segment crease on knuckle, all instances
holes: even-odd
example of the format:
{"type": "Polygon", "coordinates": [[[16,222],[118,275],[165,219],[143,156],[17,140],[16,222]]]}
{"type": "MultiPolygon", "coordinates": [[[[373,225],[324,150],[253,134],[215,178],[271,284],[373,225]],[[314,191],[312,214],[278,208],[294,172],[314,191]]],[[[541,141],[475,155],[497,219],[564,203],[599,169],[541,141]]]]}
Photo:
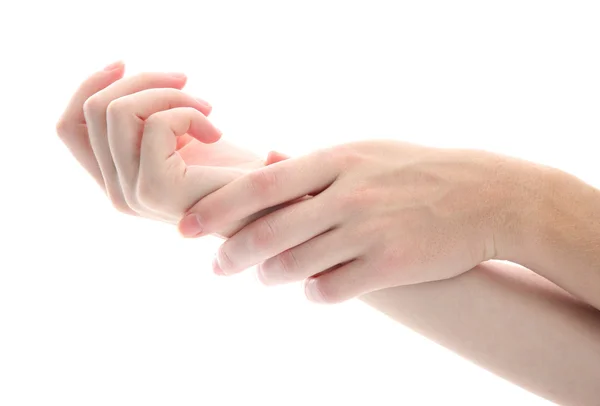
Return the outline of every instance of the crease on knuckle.
{"type": "Polygon", "coordinates": [[[279,177],[275,171],[266,169],[262,169],[249,173],[249,187],[252,192],[262,196],[271,192],[276,189],[279,184],[279,177]]]}
{"type": "Polygon", "coordinates": [[[265,251],[273,242],[275,238],[275,228],[272,220],[268,216],[260,220],[252,234],[251,243],[253,248],[258,251],[261,252],[265,251]]]}
{"type": "Polygon", "coordinates": [[[300,268],[300,265],[293,251],[293,249],[289,249],[278,255],[277,257],[282,278],[286,280],[290,280],[293,279],[295,274],[297,274],[300,268]]]}
{"type": "Polygon", "coordinates": [[[324,303],[329,304],[333,304],[339,302],[339,297],[338,299],[339,294],[337,289],[331,283],[327,283],[326,279],[321,277],[320,279],[318,276],[314,287],[318,292],[319,297],[320,295],[320,300],[324,303]]]}

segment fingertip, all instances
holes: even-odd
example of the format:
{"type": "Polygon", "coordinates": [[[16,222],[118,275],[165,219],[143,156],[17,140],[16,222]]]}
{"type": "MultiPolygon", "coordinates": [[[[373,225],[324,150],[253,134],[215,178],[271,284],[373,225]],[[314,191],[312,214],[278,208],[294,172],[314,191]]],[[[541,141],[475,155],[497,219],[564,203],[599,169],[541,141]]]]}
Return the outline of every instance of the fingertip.
{"type": "Polygon", "coordinates": [[[196,97],[195,99],[198,103],[198,110],[208,117],[212,111],[213,108],[211,104],[204,100],[204,99],[196,97]]]}
{"type": "Polygon", "coordinates": [[[186,238],[195,238],[199,237],[203,235],[203,228],[200,222],[199,217],[195,214],[188,214],[181,219],[178,224],[177,228],[181,235],[186,238]]]}
{"type": "Polygon", "coordinates": [[[180,90],[184,88],[187,83],[188,79],[187,75],[181,72],[170,72],[166,74],[168,75],[168,76],[176,81],[174,87],[180,90]]]}
{"type": "Polygon", "coordinates": [[[204,99],[197,97],[194,98],[203,106],[209,109],[212,109],[212,105],[204,99]]]}
{"type": "Polygon", "coordinates": [[[108,72],[112,72],[125,69],[124,68],[124,63],[122,60],[118,60],[118,61],[112,63],[103,68],[103,71],[108,72]]]}
{"type": "Polygon", "coordinates": [[[223,133],[211,123],[209,122],[207,126],[203,128],[197,126],[190,128],[189,134],[191,135],[199,141],[206,144],[210,144],[214,143],[218,141],[222,138],[223,133]]]}

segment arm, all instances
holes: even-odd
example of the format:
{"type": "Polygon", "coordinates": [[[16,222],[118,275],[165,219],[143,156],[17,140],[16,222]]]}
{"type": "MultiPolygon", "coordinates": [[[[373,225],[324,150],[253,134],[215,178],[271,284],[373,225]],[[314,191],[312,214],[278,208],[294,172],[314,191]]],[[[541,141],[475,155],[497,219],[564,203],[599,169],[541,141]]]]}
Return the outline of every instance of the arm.
{"type": "Polygon", "coordinates": [[[531,175],[529,180],[518,185],[516,192],[525,203],[518,222],[513,229],[513,240],[511,246],[507,247],[505,259],[521,264],[553,282],[599,309],[600,309],[600,191],[573,176],[555,169],[527,163],[527,170],[531,175]]]}
{"type": "Polygon", "coordinates": [[[225,274],[232,274],[259,263],[262,279],[272,284],[308,279],[307,292],[316,302],[338,302],[380,289],[454,277],[490,259],[506,260],[523,265],[594,306],[600,309],[600,195],[595,188],[563,172],[527,161],[476,150],[437,149],[392,141],[367,141],[343,145],[285,161],[245,175],[199,201],[190,211],[208,232],[262,209],[314,192],[314,199],[276,211],[247,226],[223,244],[218,254],[219,266],[225,274]]]}
{"type": "Polygon", "coordinates": [[[596,405],[600,396],[600,312],[577,300],[554,285],[528,270],[509,263],[487,262],[453,279],[386,289],[364,295],[361,300],[395,320],[490,371],[534,393],[562,405],[596,405]]]}
{"type": "MultiPolygon", "coordinates": [[[[394,319],[487,369],[541,396],[566,405],[594,405],[600,395],[597,384],[600,376],[600,312],[588,305],[581,302],[539,275],[515,265],[501,262],[486,262],[459,276],[445,280],[379,290],[361,296],[363,301],[394,319]]],[[[509,208],[515,227],[511,246],[501,244],[497,247],[500,251],[518,253],[519,244],[535,245],[542,233],[538,230],[529,236],[524,230],[534,230],[529,225],[553,212],[538,212],[538,207],[549,205],[551,195],[545,196],[553,179],[548,169],[521,161],[511,161],[506,176],[498,177],[505,184],[495,184],[492,202],[503,204],[509,208]]],[[[545,275],[565,275],[575,280],[587,274],[594,275],[592,254],[584,268],[572,266],[575,262],[565,261],[562,268],[553,264],[551,258],[545,275]]],[[[586,195],[576,200],[589,199],[588,204],[564,209],[578,211],[573,217],[579,222],[586,218],[584,213],[592,211],[594,194],[589,187],[572,178],[566,183],[586,195]]],[[[572,292],[582,297],[595,287],[579,284],[571,288],[572,292]]],[[[551,244],[535,254],[555,256],[551,244]]],[[[278,179],[279,173],[275,176],[263,177],[258,179],[278,179]]],[[[396,271],[401,272],[403,267],[396,263],[396,271]]],[[[552,229],[554,222],[547,222],[548,229],[552,229]]],[[[249,239],[255,243],[261,240],[249,239]]]]}
{"type": "MultiPolygon", "coordinates": [[[[486,369],[532,392],[562,405],[594,405],[600,394],[597,383],[600,376],[600,312],[579,301],[555,285],[529,270],[513,264],[501,262],[486,262],[457,277],[441,281],[384,289],[361,296],[360,300],[393,319],[486,369]]],[[[570,268],[570,273],[579,274],[581,269],[570,268]]],[[[271,155],[267,160],[267,164],[275,163],[271,155]]]]}
{"type": "MultiPolygon", "coordinates": [[[[535,394],[562,405],[595,405],[600,396],[600,312],[575,298],[547,280],[527,269],[511,263],[490,261],[479,265],[470,271],[451,279],[385,289],[362,295],[360,300],[398,322],[501,377],[535,394]]],[[[570,269],[575,274],[581,270],[570,269]]]]}

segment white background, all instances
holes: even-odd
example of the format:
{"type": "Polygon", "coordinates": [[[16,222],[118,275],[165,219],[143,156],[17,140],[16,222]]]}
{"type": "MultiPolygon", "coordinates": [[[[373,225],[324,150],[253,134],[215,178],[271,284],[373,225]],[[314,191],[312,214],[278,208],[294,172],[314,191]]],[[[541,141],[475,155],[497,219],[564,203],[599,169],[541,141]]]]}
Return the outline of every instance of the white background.
{"type": "Polygon", "coordinates": [[[234,278],[212,276],[210,262],[219,240],[182,240],[172,227],[118,215],[54,135],[54,124],[71,93],[88,74],[119,58],[127,63],[128,74],[146,70],[184,71],[190,76],[188,90],[214,104],[213,119],[228,138],[260,153],[275,149],[294,155],[325,145],[372,137],[389,137],[435,145],[485,148],[558,166],[596,185],[600,184],[596,139],[600,133],[600,13],[595,2],[539,1],[270,1],[54,1],[0,3],[1,224],[0,287],[0,405],[340,405],[344,404],[467,405],[548,404],[435,345],[356,301],[333,307],[310,305],[297,285],[267,289],[257,283],[251,271],[234,278]]]}

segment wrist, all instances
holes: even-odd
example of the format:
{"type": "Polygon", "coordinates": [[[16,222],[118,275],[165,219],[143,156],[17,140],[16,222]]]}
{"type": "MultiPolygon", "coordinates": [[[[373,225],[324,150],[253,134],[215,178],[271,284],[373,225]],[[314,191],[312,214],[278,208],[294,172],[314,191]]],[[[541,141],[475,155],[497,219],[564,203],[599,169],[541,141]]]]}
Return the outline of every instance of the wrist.
{"type": "Polygon", "coordinates": [[[600,237],[598,224],[600,201],[598,191],[572,175],[554,168],[529,162],[515,160],[515,170],[518,175],[509,187],[507,206],[512,208],[503,228],[501,242],[498,252],[499,258],[518,263],[531,269],[536,269],[544,273],[551,272],[556,267],[558,258],[570,257],[569,252],[593,254],[591,247],[582,247],[588,242],[599,241],[600,237]]]}
{"type": "Polygon", "coordinates": [[[536,236],[540,234],[540,214],[547,202],[548,185],[553,169],[531,162],[515,158],[500,156],[496,170],[497,178],[493,188],[493,195],[490,200],[494,202],[495,215],[491,215],[492,223],[491,227],[494,245],[494,259],[510,261],[521,264],[528,261],[532,245],[535,244],[536,236]]]}

